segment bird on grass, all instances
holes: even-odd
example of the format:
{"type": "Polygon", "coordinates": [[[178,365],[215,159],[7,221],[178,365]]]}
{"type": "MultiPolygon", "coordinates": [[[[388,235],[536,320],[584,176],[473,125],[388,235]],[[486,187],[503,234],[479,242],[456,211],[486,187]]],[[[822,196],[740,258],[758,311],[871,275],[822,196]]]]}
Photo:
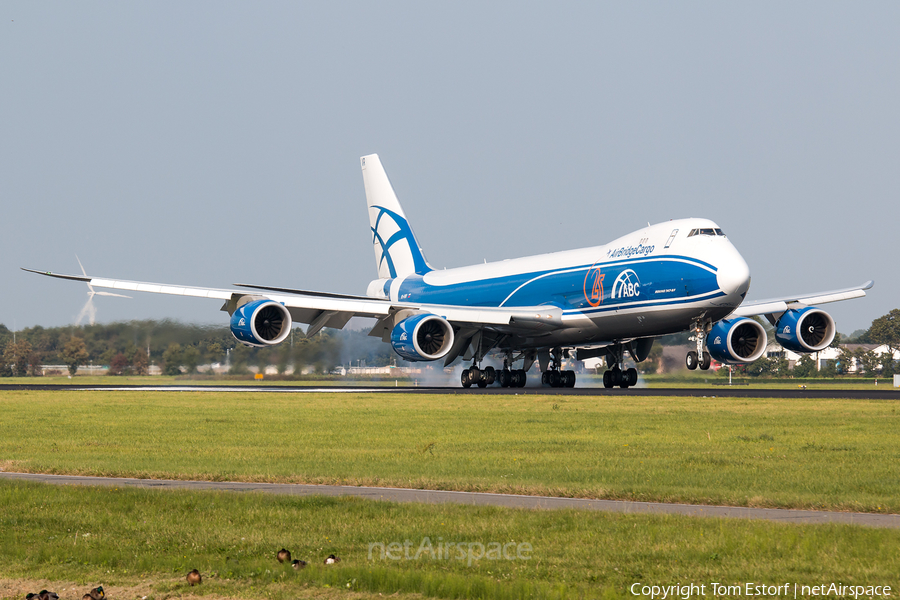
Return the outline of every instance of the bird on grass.
{"type": "Polygon", "coordinates": [[[331,554],[325,559],[324,564],[327,565],[339,563],[341,559],[337,557],[333,554],[331,554]]]}
{"type": "Polygon", "coordinates": [[[283,548],[277,552],[276,557],[280,563],[289,562],[291,561],[291,552],[283,548]]]}
{"type": "Polygon", "coordinates": [[[291,564],[294,569],[297,570],[303,569],[307,564],[306,561],[300,560],[294,559],[291,564]]]}
{"type": "Polygon", "coordinates": [[[41,590],[37,595],[39,600],[59,600],[59,595],[53,592],[45,590],[41,590]]]}
{"type": "Polygon", "coordinates": [[[186,577],[187,582],[192,586],[202,584],[202,577],[197,569],[194,569],[188,573],[186,577]]]}
{"type": "Polygon", "coordinates": [[[89,593],[85,594],[81,600],[101,600],[105,597],[105,593],[102,586],[98,586],[95,588],[91,589],[89,593]]]}

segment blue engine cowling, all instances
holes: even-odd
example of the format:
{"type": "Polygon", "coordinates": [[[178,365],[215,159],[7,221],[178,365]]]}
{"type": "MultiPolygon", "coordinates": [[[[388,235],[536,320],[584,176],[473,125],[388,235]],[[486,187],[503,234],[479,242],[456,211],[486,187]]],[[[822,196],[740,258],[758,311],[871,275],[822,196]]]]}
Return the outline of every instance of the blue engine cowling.
{"type": "Polygon", "coordinates": [[[231,332],[238,341],[248,346],[257,347],[263,347],[280,343],[289,335],[291,329],[292,321],[288,311],[282,304],[270,300],[263,299],[249,302],[241,306],[232,314],[230,324],[231,332]]]}
{"type": "Polygon", "coordinates": [[[784,348],[799,353],[809,353],[821,351],[829,346],[835,337],[835,323],[829,314],[817,308],[811,307],[794,310],[789,309],[778,320],[775,327],[775,338],[784,348]]]}
{"type": "Polygon", "coordinates": [[[754,362],[765,354],[767,343],[767,338],[764,327],[753,319],[745,318],[721,320],[714,325],[707,336],[707,350],[714,359],[726,364],[744,364],[754,362]]]}
{"type": "Polygon", "coordinates": [[[452,327],[446,319],[430,313],[423,313],[405,319],[396,325],[391,332],[391,344],[395,352],[404,359],[411,361],[428,361],[440,359],[448,353],[453,345],[454,339],[454,332],[452,327]]]}

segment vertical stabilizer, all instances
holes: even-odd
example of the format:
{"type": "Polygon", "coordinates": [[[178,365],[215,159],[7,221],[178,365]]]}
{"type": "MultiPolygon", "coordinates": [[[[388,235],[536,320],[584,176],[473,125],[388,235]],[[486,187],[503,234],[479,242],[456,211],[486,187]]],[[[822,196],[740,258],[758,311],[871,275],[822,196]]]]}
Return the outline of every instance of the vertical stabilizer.
{"type": "Polygon", "coordinates": [[[382,279],[401,277],[415,273],[423,275],[431,270],[411,229],[377,154],[361,157],[361,164],[368,207],[371,231],[375,254],[378,277],[382,279]]]}

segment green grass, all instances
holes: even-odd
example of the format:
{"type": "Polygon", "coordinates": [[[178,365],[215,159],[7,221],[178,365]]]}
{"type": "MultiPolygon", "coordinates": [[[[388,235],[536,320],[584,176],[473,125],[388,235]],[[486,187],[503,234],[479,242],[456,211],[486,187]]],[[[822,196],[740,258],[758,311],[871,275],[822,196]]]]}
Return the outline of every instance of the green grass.
{"type": "Polygon", "coordinates": [[[82,593],[98,583],[120,591],[116,598],[147,596],[153,600],[196,593],[208,596],[286,600],[329,587],[361,591],[364,598],[410,592],[438,598],[625,598],[633,582],[664,585],[679,583],[795,582],[810,585],[833,581],[857,585],[900,585],[900,531],[837,525],[797,526],[755,521],[617,514],[583,511],[546,511],[448,505],[397,504],[346,498],[300,498],[255,494],[56,486],[0,480],[0,574],[15,583],[15,597],[30,583],[50,582],[82,593]],[[437,559],[423,553],[418,559],[390,560],[369,552],[370,544],[411,541],[411,557],[426,538],[464,544],[529,543],[528,559],[474,560],[479,548],[473,546],[473,560],[437,559]],[[300,573],[278,564],[273,555],[282,546],[312,565],[300,573]],[[190,590],[182,577],[193,567],[205,574],[203,586],[190,590]],[[331,552],[343,558],[339,565],[327,568],[319,563],[331,552]]]}
{"type": "Polygon", "coordinates": [[[0,469],[13,471],[158,478],[319,483],[489,491],[545,495],[900,513],[900,437],[896,433],[900,415],[895,401],[602,397],[522,395],[516,396],[365,394],[165,393],[48,391],[4,393],[0,400],[0,469]]]}

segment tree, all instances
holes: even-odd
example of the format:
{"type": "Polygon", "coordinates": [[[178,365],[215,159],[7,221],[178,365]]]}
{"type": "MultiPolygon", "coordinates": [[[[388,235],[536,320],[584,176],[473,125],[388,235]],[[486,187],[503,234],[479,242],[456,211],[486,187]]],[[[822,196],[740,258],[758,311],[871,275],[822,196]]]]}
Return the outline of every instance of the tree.
{"type": "Polygon", "coordinates": [[[877,367],[880,361],[878,357],[874,352],[861,347],[854,352],[854,358],[856,359],[857,369],[857,375],[864,374],[868,376],[872,376],[876,375],[877,367]]]}
{"type": "Polygon", "coordinates": [[[228,373],[234,375],[240,375],[248,373],[247,362],[250,352],[248,347],[242,344],[237,344],[231,353],[230,359],[231,363],[228,373]]]}
{"type": "Polygon", "coordinates": [[[122,375],[127,370],[129,363],[124,353],[117,353],[109,362],[108,375],[122,375]]]}
{"type": "Polygon", "coordinates": [[[176,343],[171,343],[164,353],[162,358],[164,363],[163,372],[166,375],[181,375],[181,367],[183,360],[183,354],[180,344],[176,343]]]}
{"type": "Polygon", "coordinates": [[[853,353],[848,347],[842,347],[839,352],[839,353],[836,365],[836,371],[840,374],[848,374],[853,363],[853,353]]]}
{"type": "Polygon", "coordinates": [[[27,340],[21,339],[16,342],[9,342],[6,346],[3,356],[3,361],[10,366],[14,376],[26,376],[28,373],[28,365],[32,358],[32,346],[27,340]]]}
{"type": "Polygon", "coordinates": [[[135,374],[142,376],[148,374],[149,359],[147,354],[143,348],[137,348],[134,354],[132,365],[135,374]]]}
{"type": "Polygon", "coordinates": [[[817,375],[817,371],[815,362],[809,354],[804,354],[794,366],[793,373],[795,377],[803,378],[814,377],[817,375]]]}
{"type": "Polygon", "coordinates": [[[885,352],[880,355],[880,362],[882,367],[881,374],[884,377],[892,377],[896,373],[897,369],[896,362],[893,356],[890,352],[885,352]]]}
{"type": "Polygon", "coordinates": [[[89,356],[84,342],[81,338],[72,336],[65,345],[62,351],[59,355],[63,363],[67,365],[70,376],[74,376],[76,373],[80,364],[87,360],[89,356]]]}
{"type": "Polygon", "coordinates": [[[888,314],[878,318],[873,321],[868,333],[870,339],[873,343],[884,344],[890,348],[891,352],[900,349],[900,309],[893,309],[888,314]]]}
{"type": "Polygon", "coordinates": [[[200,351],[195,345],[190,345],[183,350],[182,357],[182,363],[187,373],[192,374],[196,372],[200,357],[200,351]]]}

